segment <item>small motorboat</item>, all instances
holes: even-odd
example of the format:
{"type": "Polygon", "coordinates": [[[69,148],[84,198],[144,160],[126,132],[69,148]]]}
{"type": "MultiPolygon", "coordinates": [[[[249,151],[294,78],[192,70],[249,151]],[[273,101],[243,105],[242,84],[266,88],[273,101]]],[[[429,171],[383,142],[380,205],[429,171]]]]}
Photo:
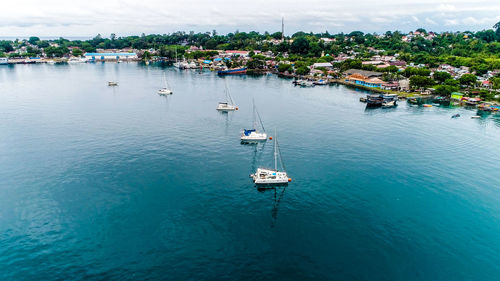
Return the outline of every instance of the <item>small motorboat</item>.
{"type": "Polygon", "coordinates": [[[365,97],[360,97],[359,101],[360,99],[360,102],[367,102],[367,98],[365,97]]]}
{"type": "Polygon", "coordinates": [[[423,104],[423,107],[433,107],[433,105],[431,104],[423,104]]]}
{"type": "Polygon", "coordinates": [[[118,82],[110,81],[108,82],[108,86],[118,86],[118,82]]]}
{"type": "Polygon", "coordinates": [[[367,95],[367,107],[377,107],[381,106],[384,101],[383,95],[379,94],[371,94],[367,95]]]}
{"type": "Polygon", "coordinates": [[[460,117],[460,114],[454,114],[456,115],[452,115],[451,118],[456,118],[460,117]]]}
{"type": "Polygon", "coordinates": [[[309,81],[305,80],[301,82],[300,85],[302,87],[313,87],[316,85],[311,81],[309,81]]]}
{"type": "Polygon", "coordinates": [[[476,116],[471,116],[471,119],[477,119],[481,118],[481,116],[475,115],[476,116]]]}
{"type": "Polygon", "coordinates": [[[325,80],[322,79],[312,82],[316,85],[327,85],[327,82],[325,80]]]}
{"type": "Polygon", "coordinates": [[[391,101],[384,101],[382,104],[382,108],[388,108],[395,107],[397,105],[395,101],[393,100],[391,101]]]}

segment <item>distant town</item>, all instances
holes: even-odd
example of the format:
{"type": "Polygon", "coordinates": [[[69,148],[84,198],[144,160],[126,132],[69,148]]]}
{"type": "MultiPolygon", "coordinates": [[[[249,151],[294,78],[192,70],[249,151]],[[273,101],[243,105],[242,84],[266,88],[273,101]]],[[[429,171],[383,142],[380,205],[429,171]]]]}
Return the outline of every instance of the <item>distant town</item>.
{"type": "Polygon", "coordinates": [[[48,63],[115,62],[141,61],[145,63],[160,62],[168,63],[183,62],[183,68],[204,68],[213,70],[245,68],[248,73],[275,73],[285,77],[294,77],[306,80],[336,82],[372,90],[406,93],[430,94],[449,97],[454,93],[459,93],[466,97],[495,102],[500,101],[500,22],[491,29],[475,32],[453,32],[437,33],[420,29],[407,33],[389,31],[383,34],[366,34],[358,30],[347,34],[312,33],[298,32],[286,37],[283,32],[268,33],[248,32],[235,32],[220,36],[217,32],[195,33],[176,32],[171,34],[118,37],[113,34],[107,39],[99,35],[87,41],[60,38],[56,40],[42,40],[37,37],[22,40],[0,41],[0,64],[48,63]]]}

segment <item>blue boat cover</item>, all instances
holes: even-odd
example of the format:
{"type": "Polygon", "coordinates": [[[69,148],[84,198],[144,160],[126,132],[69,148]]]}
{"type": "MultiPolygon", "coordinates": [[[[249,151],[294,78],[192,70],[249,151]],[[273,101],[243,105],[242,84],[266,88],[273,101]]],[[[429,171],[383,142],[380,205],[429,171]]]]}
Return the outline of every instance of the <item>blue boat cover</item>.
{"type": "Polygon", "coordinates": [[[257,131],[254,129],[249,129],[251,130],[244,129],[244,132],[245,136],[249,136],[251,133],[257,131]]]}

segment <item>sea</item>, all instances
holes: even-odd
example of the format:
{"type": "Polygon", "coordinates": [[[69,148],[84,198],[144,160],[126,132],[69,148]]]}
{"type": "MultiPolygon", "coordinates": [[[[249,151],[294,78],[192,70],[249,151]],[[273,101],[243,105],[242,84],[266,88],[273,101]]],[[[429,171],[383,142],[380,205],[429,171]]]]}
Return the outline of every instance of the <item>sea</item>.
{"type": "Polygon", "coordinates": [[[500,280],[500,114],[486,114],[475,120],[476,109],[434,106],[429,108],[399,102],[397,107],[369,109],[358,99],[367,93],[339,85],[304,88],[293,86],[292,81],[272,75],[220,77],[208,70],[180,70],[159,64],[123,63],[83,63],[75,64],[0,66],[0,280],[500,280]],[[251,146],[240,144],[241,130],[252,127],[253,101],[259,111],[266,132],[278,141],[285,170],[292,179],[290,185],[264,190],[257,190],[249,176],[257,167],[273,167],[273,140],[251,146]],[[238,111],[227,113],[216,112],[217,103],[226,100],[225,88],[238,106],[238,111]],[[166,80],[173,91],[171,96],[158,95],[166,80]],[[109,87],[107,81],[117,81],[119,86],[109,87]]]}

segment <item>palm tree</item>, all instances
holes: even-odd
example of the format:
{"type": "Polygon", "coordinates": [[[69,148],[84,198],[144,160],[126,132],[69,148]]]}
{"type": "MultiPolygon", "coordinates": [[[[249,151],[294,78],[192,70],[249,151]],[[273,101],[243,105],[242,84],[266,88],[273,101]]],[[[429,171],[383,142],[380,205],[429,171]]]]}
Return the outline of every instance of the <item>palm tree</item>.
{"type": "Polygon", "coordinates": [[[500,35],[500,22],[498,22],[492,27],[496,29],[496,33],[499,37],[500,35]]]}

